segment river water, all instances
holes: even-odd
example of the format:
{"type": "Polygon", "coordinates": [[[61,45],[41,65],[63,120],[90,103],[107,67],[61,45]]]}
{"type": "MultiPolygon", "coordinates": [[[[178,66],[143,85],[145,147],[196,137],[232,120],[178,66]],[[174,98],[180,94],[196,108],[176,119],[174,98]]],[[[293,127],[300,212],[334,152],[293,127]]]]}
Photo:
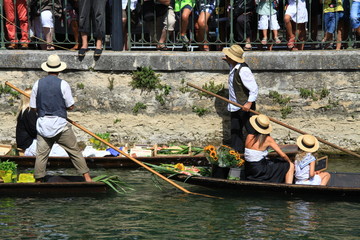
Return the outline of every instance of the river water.
{"type": "MultiPolygon", "coordinates": [[[[181,183],[180,185],[192,192],[203,193],[225,197],[220,199],[185,194],[160,179],[161,189],[152,179],[152,175],[145,170],[139,169],[126,170],[112,169],[92,170],[92,174],[116,174],[135,189],[124,195],[112,195],[104,197],[30,198],[8,198],[1,195],[0,202],[0,239],[151,239],[207,239],[211,240],[228,239],[360,239],[360,202],[349,199],[343,200],[334,200],[323,198],[308,199],[296,198],[289,196],[258,195],[225,191],[216,191],[181,183]]],[[[348,172],[360,172],[360,160],[346,158],[329,161],[329,171],[348,172]]],[[[63,170],[59,169],[55,173],[76,174],[73,170],[63,170]]]]}

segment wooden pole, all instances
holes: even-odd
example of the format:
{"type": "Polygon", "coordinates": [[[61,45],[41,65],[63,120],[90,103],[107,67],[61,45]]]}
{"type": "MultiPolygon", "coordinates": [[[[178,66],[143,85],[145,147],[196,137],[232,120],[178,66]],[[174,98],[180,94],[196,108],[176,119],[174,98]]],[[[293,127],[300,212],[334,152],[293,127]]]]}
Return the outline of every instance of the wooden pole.
{"type": "MultiPolygon", "coordinates": [[[[117,148],[115,146],[104,140],[84,127],[68,118],[67,117],[67,121],[82,130],[111,148],[128,158],[152,173],[158,176],[167,182],[184,192],[190,194],[197,195],[214,198],[218,198],[223,199],[219,197],[216,197],[204,194],[196,193],[191,192],[182,187],[164,176],[158,172],[154,170],[140,161],[132,157],[128,154],[117,148]]],[[[29,98],[31,96],[24,91],[16,87],[7,81],[6,80],[5,84],[29,98]]]]}
{"type": "MultiPolygon", "coordinates": [[[[198,90],[206,93],[222,100],[232,104],[241,108],[243,108],[243,106],[236,102],[231,101],[228,99],[224,97],[218,95],[212,92],[208,91],[190,83],[187,83],[187,85],[194,88],[198,90]]],[[[360,155],[351,151],[340,147],[325,140],[320,138],[320,137],[315,136],[318,140],[319,141],[332,147],[340,150],[356,157],[360,158],[360,155]]],[[[301,130],[295,128],[282,122],[275,119],[271,117],[268,118],[272,121],[287,128],[297,132],[301,134],[307,134],[307,133],[301,130]]],[[[260,113],[256,111],[249,109],[250,112],[258,115],[260,113]]]]}

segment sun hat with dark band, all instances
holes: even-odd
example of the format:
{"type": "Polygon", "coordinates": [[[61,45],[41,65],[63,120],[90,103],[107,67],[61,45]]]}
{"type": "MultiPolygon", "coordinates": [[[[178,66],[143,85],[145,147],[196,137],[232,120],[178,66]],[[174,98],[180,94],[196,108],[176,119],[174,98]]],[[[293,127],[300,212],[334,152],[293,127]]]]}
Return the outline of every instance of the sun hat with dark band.
{"type": "Polygon", "coordinates": [[[233,60],[239,63],[244,63],[245,61],[245,59],[243,55],[244,53],[243,49],[238,45],[233,45],[229,48],[224,48],[222,51],[224,54],[233,60]]]}
{"type": "Polygon", "coordinates": [[[265,115],[261,114],[257,115],[255,115],[250,118],[250,123],[254,129],[258,132],[262,134],[268,134],[273,130],[271,125],[270,122],[269,118],[265,115]]]}
{"type": "Polygon", "coordinates": [[[49,72],[60,72],[67,68],[67,64],[65,62],[61,62],[59,56],[55,54],[49,56],[47,62],[42,63],[41,67],[44,71],[49,72]]]}
{"type": "Polygon", "coordinates": [[[306,152],[311,152],[309,153],[316,152],[319,148],[319,143],[317,139],[314,136],[306,134],[298,137],[297,142],[298,147],[302,150],[306,152]]]}

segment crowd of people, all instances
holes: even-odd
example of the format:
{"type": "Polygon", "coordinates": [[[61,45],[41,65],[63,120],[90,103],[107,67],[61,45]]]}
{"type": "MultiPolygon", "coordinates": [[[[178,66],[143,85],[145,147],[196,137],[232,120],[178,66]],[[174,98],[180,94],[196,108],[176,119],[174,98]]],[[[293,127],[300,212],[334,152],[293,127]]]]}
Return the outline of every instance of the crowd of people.
{"type": "MultiPolygon", "coordinates": [[[[360,35],[360,0],[326,0],[234,0],[232,6],[229,0],[122,0],[122,18],[124,50],[128,49],[128,44],[136,39],[126,37],[130,30],[133,34],[140,23],[146,34],[146,41],[155,45],[157,50],[168,50],[170,43],[175,43],[186,48],[190,44],[198,46],[200,51],[218,50],[232,42],[241,43],[244,50],[254,50],[254,44],[260,48],[265,46],[271,50],[274,45],[281,44],[286,46],[290,50],[304,50],[304,44],[310,42],[320,43],[323,48],[330,49],[335,46],[337,50],[346,47],[349,39],[359,41],[360,35]]],[[[84,56],[89,49],[89,36],[93,36],[95,48],[94,56],[100,56],[103,50],[105,36],[108,32],[106,27],[111,25],[112,0],[4,0],[3,4],[7,47],[9,49],[27,49],[31,41],[42,42],[38,47],[50,51],[55,49],[54,42],[57,42],[55,22],[59,21],[73,35],[72,50],[78,50],[79,56],[84,56]]]]}

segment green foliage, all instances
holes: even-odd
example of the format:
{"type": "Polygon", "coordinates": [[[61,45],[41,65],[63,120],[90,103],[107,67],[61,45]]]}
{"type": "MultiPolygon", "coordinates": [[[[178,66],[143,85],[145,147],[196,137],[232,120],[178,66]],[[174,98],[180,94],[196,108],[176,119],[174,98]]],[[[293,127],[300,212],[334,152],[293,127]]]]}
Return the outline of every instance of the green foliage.
{"type": "Polygon", "coordinates": [[[77,83],[77,89],[84,89],[84,84],[82,83],[77,83]]]}
{"type": "Polygon", "coordinates": [[[281,105],[285,105],[289,103],[291,99],[290,97],[284,97],[281,95],[276,91],[270,91],[269,93],[269,97],[271,98],[277,103],[281,105]]]}
{"type": "Polygon", "coordinates": [[[136,71],[133,71],[132,80],[129,84],[134,88],[150,91],[158,88],[161,87],[159,78],[161,75],[154,72],[151,67],[138,67],[136,71]]]}
{"type": "Polygon", "coordinates": [[[182,78],[181,81],[182,86],[179,88],[179,91],[183,93],[190,92],[191,92],[191,90],[185,83],[185,79],[182,78]]]}
{"type": "MultiPolygon", "coordinates": [[[[224,88],[225,87],[224,84],[219,84],[217,85],[213,82],[215,81],[210,81],[209,83],[205,83],[202,87],[203,89],[213,93],[216,94],[220,93],[224,88]]],[[[198,92],[199,95],[202,96],[208,97],[212,97],[212,96],[206,93],[202,92],[198,92]]]]}
{"type": "Polygon", "coordinates": [[[334,108],[338,106],[339,106],[339,100],[335,101],[333,101],[329,99],[328,104],[325,106],[324,107],[325,110],[329,110],[334,108]]]}
{"type": "MultiPolygon", "coordinates": [[[[107,147],[108,146],[99,140],[93,137],[89,139],[92,144],[93,148],[100,150],[105,150],[107,147]]],[[[107,142],[110,142],[110,133],[96,133],[94,134],[107,142]]]]}
{"type": "Polygon", "coordinates": [[[1,162],[0,160],[0,170],[6,171],[10,171],[15,172],[17,168],[17,164],[14,162],[8,160],[1,162]]]}
{"type": "Polygon", "coordinates": [[[165,100],[163,96],[165,96],[163,94],[159,94],[155,96],[155,99],[161,104],[159,105],[163,105],[161,106],[165,105],[165,100]]]}
{"type": "Polygon", "coordinates": [[[209,109],[197,106],[193,106],[192,108],[192,112],[196,113],[199,117],[203,116],[204,115],[210,111],[209,109]]]}
{"type": "Polygon", "coordinates": [[[94,177],[92,180],[95,182],[102,182],[106,184],[110,187],[116,192],[120,194],[124,194],[128,192],[130,190],[135,190],[128,185],[128,184],[121,180],[119,176],[115,175],[110,176],[106,175],[99,175],[101,176],[94,177]]]}
{"type": "Polygon", "coordinates": [[[280,111],[282,115],[282,119],[283,117],[285,119],[289,113],[290,114],[292,111],[292,110],[291,106],[287,105],[290,103],[291,98],[289,97],[284,97],[276,91],[270,91],[269,93],[269,97],[273,99],[276,103],[278,103],[281,107],[280,111]]]}
{"type": "Polygon", "coordinates": [[[313,89],[310,89],[300,88],[300,96],[305,99],[310,98],[314,101],[320,100],[325,98],[326,97],[330,94],[330,91],[325,88],[324,88],[320,90],[315,92],[313,89]]]}
{"type": "Polygon", "coordinates": [[[12,88],[7,85],[0,85],[0,97],[3,94],[10,94],[10,95],[15,97],[18,98],[19,98],[20,93],[16,91],[12,90],[12,88]]]}
{"type": "Polygon", "coordinates": [[[137,102],[133,108],[132,110],[134,114],[136,114],[140,111],[138,110],[145,109],[148,107],[143,103],[141,102],[137,102]]]}
{"type": "Polygon", "coordinates": [[[157,151],[157,154],[175,155],[188,154],[190,152],[194,155],[201,154],[199,153],[203,152],[203,148],[201,147],[192,147],[184,145],[179,145],[180,149],[169,146],[169,148],[164,148],[157,151]]]}
{"type": "Polygon", "coordinates": [[[115,119],[114,122],[114,124],[121,122],[121,119],[115,119]]]}
{"type": "Polygon", "coordinates": [[[292,113],[292,109],[291,106],[285,106],[281,108],[280,111],[282,115],[282,118],[286,119],[284,118],[286,118],[288,114],[292,113]]]}
{"type": "Polygon", "coordinates": [[[108,88],[111,92],[114,88],[114,77],[108,77],[108,80],[109,84],[108,88]]]}

